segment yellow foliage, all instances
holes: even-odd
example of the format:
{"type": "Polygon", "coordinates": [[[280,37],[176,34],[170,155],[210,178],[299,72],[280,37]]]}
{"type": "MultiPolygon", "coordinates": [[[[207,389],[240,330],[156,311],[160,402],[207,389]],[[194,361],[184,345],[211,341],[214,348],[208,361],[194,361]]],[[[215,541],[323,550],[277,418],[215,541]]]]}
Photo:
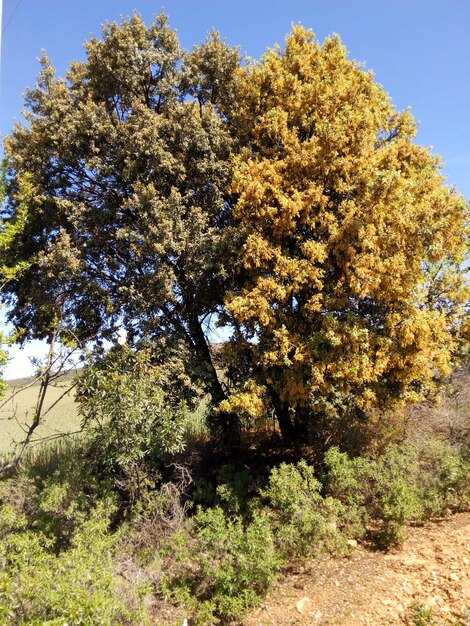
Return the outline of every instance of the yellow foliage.
{"type": "MultiPolygon", "coordinates": [[[[365,411],[421,398],[435,376],[448,374],[460,330],[469,326],[464,316],[470,293],[464,262],[468,249],[469,208],[462,196],[445,186],[438,159],[427,149],[412,142],[417,128],[409,111],[397,112],[383,88],[355,62],[350,60],[338,37],[329,38],[321,46],[311,32],[298,25],[287,38],[285,48],[272,48],[260,62],[245,68],[241,77],[239,107],[233,118],[247,147],[235,158],[232,191],[238,198],[234,216],[247,235],[239,267],[240,285],[227,298],[226,306],[240,332],[239,343],[256,337],[253,354],[257,382],[282,399],[286,411],[303,406],[326,411],[326,405],[365,411]]],[[[231,399],[231,407],[248,401],[244,391],[231,399]]]]}
{"type": "Polygon", "coordinates": [[[218,407],[218,411],[222,412],[235,413],[241,417],[245,421],[252,421],[264,417],[266,410],[266,391],[264,387],[250,380],[238,391],[234,393],[227,399],[222,401],[218,407]]]}

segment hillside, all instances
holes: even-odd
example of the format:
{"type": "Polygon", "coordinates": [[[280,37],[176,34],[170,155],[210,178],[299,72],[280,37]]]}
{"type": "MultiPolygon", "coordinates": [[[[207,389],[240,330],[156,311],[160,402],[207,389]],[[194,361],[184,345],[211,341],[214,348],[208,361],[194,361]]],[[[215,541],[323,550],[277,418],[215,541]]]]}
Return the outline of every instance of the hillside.
{"type": "MultiPolygon", "coordinates": [[[[12,442],[21,440],[26,426],[30,421],[37,400],[39,389],[39,383],[30,378],[22,378],[9,381],[6,393],[6,399],[15,391],[23,389],[0,409],[0,453],[7,451],[12,442]]],[[[47,391],[44,408],[45,419],[43,424],[37,429],[35,439],[52,436],[62,433],[68,433],[77,430],[80,424],[80,419],[78,415],[73,392],[66,393],[72,384],[73,374],[67,374],[54,384],[49,387],[47,391]]]]}

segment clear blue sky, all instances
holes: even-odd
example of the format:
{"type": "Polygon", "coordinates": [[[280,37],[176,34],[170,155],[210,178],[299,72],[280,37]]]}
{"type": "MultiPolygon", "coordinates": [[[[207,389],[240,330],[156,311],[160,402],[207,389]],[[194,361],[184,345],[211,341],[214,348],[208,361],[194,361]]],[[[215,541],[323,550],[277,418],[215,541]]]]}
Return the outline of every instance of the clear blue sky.
{"type": "Polygon", "coordinates": [[[163,8],[170,18],[170,23],[178,32],[183,46],[187,48],[201,42],[212,28],[218,29],[231,45],[240,45],[243,52],[257,59],[268,47],[282,42],[292,23],[300,23],[314,30],[320,41],[333,32],[339,33],[353,58],[362,61],[389,93],[398,108],[410,106],[420,124],[417,141],[442,156],[449,184],[454,185],[470,199],[470,0],[166,0],[3,0],[3,27],[0,93],[0,133],[7,134],[11,129],[14,118],[21,119],[22,95],[28,86],[33,86],[38,70],[37,59],[44,47],[60,75],[64,74],[71,60],[84,58],[83,42],[92,34],[100,36],[102,23],[106,20],[114,21],[138,11],[147,23],[163,8]]]}

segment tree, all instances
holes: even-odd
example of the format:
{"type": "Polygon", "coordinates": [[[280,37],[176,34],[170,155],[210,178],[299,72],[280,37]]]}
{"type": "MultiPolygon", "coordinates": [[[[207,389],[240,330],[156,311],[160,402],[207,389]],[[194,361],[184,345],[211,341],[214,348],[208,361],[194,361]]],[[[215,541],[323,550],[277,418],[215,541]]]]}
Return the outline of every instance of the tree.
{"type": "Polygon", "coordinates": [[[284,50],[275,47],[258,63],[241,68],[239,52],[226,46],[215,33],[190,53],[184,52],[163,14],[147,29],[138,16],[103,27],[103,39],[87,42],[87,61],[72,64],[65,79],[57,79],[45,54],[37,86],[27,94],[27,121],[7,137],[8,181],[5,228],[21,220],[21,183],[28,180],[27,216],[7,247],[8,264],[26,263],[20,275],[10,276],[4,290],[12,321],[30,337],[52,337],[56,322],[79,342],[108,339],[123,324],[132,345],[152,345],[152,368],[167,359],[181,361],[187,381],[198,381],[219,408],[219,424],[225,429],[234,427],[233,414],[274,410],[285,439],[305,438],[335,420],[350,422],[425,395],[436,377],[446,374],[469,326],[465,310],[469,292],[464,263],[468,238],[468,206],[459,194],[445,186],[437,157],[414,143],[415,125],[410,112],[397,112],[382,88],[348,55],[336,36],[319,45],[310,31],[294,27],[284,50]],[[232,325],[235,334],[226,352],[225,374],[235,391],[229,397],[215,365],[206,327],[217,317],[232,325]]]}
{"type": "Polygon", "coordinates": [[[222,98],[227,102],[231,81],[240,60],[238,51],[227,47],[215,32],[190,54],[181,50],[177,37],[161,14],[148,29],[137,14],[130,19],[104,25],[102,41],[93,37],[86,45],[87,61],[73,63],[65,79],[58,78],[44,53],[37,86],[27,93],[27,124],[17,125],[6,143],[9,172],[9,218],[16,219],[19,205],[15,195],[20,178],[27,172],[34,192],[29,204],[29,219],[11,254],[17,258],[35,258],[20,278],[10,280],[5,291],[13,324],[26,330],[26,337],[47,338],[59,308],[62,322],[80,341],[109,338],[121,324],[127,329],[129,342],[154,341],[154,360],[170,354],[179,356],[191,376],[197,378],[218,404],[226,395],[217,374],[204,327],[222,305],[236,236],[230,229],[231,205],[227,196],[232,141],[220,109],[222,98]]]}
{"type": "MultiPolygon", "coordinates": [[[[18,180],[17,208],[14,216],[7,220],[0,219],[0,295],[9,281],[19,278],[32,262],[28,259],[19,259],[17,254],[12,253],[26,223],[28,215],[28,204],[31,197],[31,188],[27,175],[18,180]]],[[[4,332],[0,332],[0,398],[6,390],[6,384],[3,378],[3,369],[8,361],[8,346],[15,341],[15,335],[9,336],[4,332]]],[[[7,184],[6,163],[4,160],[0,167],[0,211],[3,211],[6,195],[7,184]]]]}
{"type": "MultiPolygon", "coordinates": [[[[21,328],[9,334],[0,331],[0,410],[7,414],[0,421],[15,420],[23,432],[21,439],[13,442],[12,450],[6,455],[0,467],[0,475],[17,467],[22,461],[31,444],[53,438],[57,435],[38,437],[37,430],[51,410],[76,386],[76,382],[66,384],[64,392],[50,404],[45,397],[51,386],[60,386],[65,376],[75,370],[74,358],[82,352],[84,346],[69,334],[69,330],[62,325],[60,317],[61,310],[55,307],[56,316],[50,319],[47,334],[48,350],[45,359],[36,363],[37,370],[33,378],[23,386],[10,389],[2,378],[2,371],[8,360],[8,347],[17,342],[21,342],[25,335],[21,328]],[[38,385],[38,391],[31,417],[27,416],[17,416],[15,403],[17,396],[34,385],[38,385]],[[5,412],[5,407],[11,405],[11,410],[5,412]]],[[[15,212],[9,215],[4,206],[8,184],[7,175],[7,164],[3,161],[0,172],[0,204],[2,211],[0,222],[0,294],[8,293],[11,284],[20,281],[36,260],[34,256],[24,256],[21,251],[21,241],[32,219],[30,210],[34,194],[30,176],[26,171],[17,176],[14,196],[15,212]]],[[[49,311],[54,310],[49,303],[49,311]]]]}
{"type": "Polygon", "coordinates": [[[413,143],[416,128],[410,112],[396,112],[386,92],[355,62],[350,60],[337,35],[319,45],[312,32],[298,26],[288,35],[285,49],[273,48],[260,62],[247,67],[241,78],[239,106],[231,118],[244,146],[235,161],[232,191],[239,196],[233,218],[247,236],[238,267],[239,284],[227,297],[228,318],[237,330],[229,351],[233,364],[245,362],[250,373],[223,407],[233,410],[273,407],[285,438],[293,439],[319,433],[325,422],[364,419],[371,410],[382,410],[422,398],[437,376],[449,373],[464,319],[469,295],[468,273],[463,264],[468,247],[469,209],[462,197],[444,184],[437,159],[429,150],[413,143]]]}

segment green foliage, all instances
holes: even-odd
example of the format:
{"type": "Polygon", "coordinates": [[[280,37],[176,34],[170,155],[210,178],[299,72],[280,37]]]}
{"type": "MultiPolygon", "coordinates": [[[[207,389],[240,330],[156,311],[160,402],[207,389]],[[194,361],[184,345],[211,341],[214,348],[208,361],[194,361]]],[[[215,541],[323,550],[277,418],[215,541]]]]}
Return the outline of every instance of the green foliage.
{"type": "Polygon", "coordinates": [[[0,331],[0,399],[5,395],[5,391],[7,387],[7,383],[3,378],[3,374],[4,368],[8,361],[8,354],[4,347],[4,346],[8,345],[8,339],[4,333],[0,331]]]}
{"type": "Polygon", "coordinates": [[[225,465],[218,474],[219,484],[214,491],[206,481],[198,486],[199,498],[220,503],[205,509],[200,507],[192,520],[192,532],[178,533],[169,540],[164,568],[165,574],[164,586],[167,594],[181,602],[196,616],[195,623],[212,624],[216,618],[222,623],[241,616],[250,608],[258,603],[274,580],[280,575],[283,567],[294,560],[301,560],[325,550],[343,552],[346,544],[335,524],[343,507],[331,498],[323,498],[320,493],[321,483],[314,477],[313,468],[303,461],[296,465],[283,464],[272,470],[267,486],[248,500],[250,477],[246,471],[236,472],[233,465],[225,465]]]}
{"type": "Polygon", "coordinates": [[[196,614],[195,623],[201,624],[211,623],[216,618],[225,620],[241,616],[258,603],[274,580],[278,577],[283,562],[278,552],[267,511],[254,510],[250,523],[245,524],[240,516],[229,516],[220,506],[204,510],[200,508],[193,520],[194,529],[191,541],[180,534],[172,539],[169,550],[169,557],[177,562],[168,566],[169,572],[164,584],[167,593],[185,604],[196,614]]]}
{"type": "Polygon", "coordinates": [[[228,514],[239,514],[246,516],[249,512],[250,497],[253,493],[253,478],[247,469],[237,470],[233,463],[228,463],[219,468],[214,479],[210,480],[204,476],[196,479],[192,493],[191,507],[196,507],[209,508],[217,506],[221,508],[228,514]]]}
{"type": "Polygon", "coordinates": [[[411,626],[469,626],[470,622],[470,610],[468,607],[457,621],[452,620],[452,623],[445,619],[445,623],[437,619],[434,612],[424,604],[416,604],[412,607],[411,626]]]}
{"type": "Polygon", "coordinates": [[[0,503],[11,510],[21,519],[25,517],[27,527],[46,535],[57,549],[67,546],[73,533],[89,516],[97,502],[107,509],[109,516],[116,510],[117,500],[112,481],[97,470],[96,464],[87,453],[88,448],[84,440],[79,441],[59,446],[52,444],[44,447],[42,453],[27,458],[25,465],[15,477],[0,482],[0,503]]]}
{"type": "Polygon", "coordinates": [[[113,554],[117,539],[108,533],[109,518],[103,506],[99,505],[91,511],[90,516],[79,524],[72,535],[69,549],[56,554],[53,549],[53,543],[46,532],[22,528],[8,534],[0,544],[0,611],[5,623],[20,623],[26,625],[49,623],[57,625],[67,623],[74,626],[103,626],[117,624],[135,624],[139,617],[137,612],[129,609],[120,601],[116,591],[113,576],[113,554]]]}
{"type": "Polygon", "coordinates": [[[285,559],[304,559],[318,552],[328,549],[338,552],[343,550],[345,546],[341,536],[337,531],[336,523],[341,508],[338,501],[323,497],[320,492],[323,485],[315,478],[313,467],[308,465],[304,460],[295,465],[283,464],[271,471],[267,488],[261,491],[261,496],[268,501],[271,525],[275,530],[278,549],[285,559]]]}
{"type": "Polygon", "coordinates": [[[425,606],[420,604],[416,604],[413,608],[413,626],[435,626],[436,622],[434,620],[432,615],[432,611],[425,606]]]}
{"type": "MultiPolygon", "coordinates": [[[[162,483],[147,467],[141,489],[125,516],[119,515],[116,482],[89,442],[38,455],[15,476],[0,483],[0,623],[40,624],[44,623],[80,625],[146,624],[142,598],[158,592],[180,605],[196,625],[226,624],[242,616],[259,602],[288,565],[328,551],[340,555],[347,549],[346,539],[363,537],[365,533],[385,548],[403,540],[405,525],[467,506],[470,490],[468,457],[443,443],[427,441],[419,445],[388,446],[377,458],[351,458],[335,447],[328,451],[321,480],[304,460],[296,464],[282,463],[273,469],[261,489],[245,468],[238,472],[234,463],[221,466],[213,482],[201,482],[195,489],[194,499],[206,505],[189,508],[178,481],[162,483]],[[127,570],[126,578],[117,586],[116,571],[127,570]]],[[[122,496],[122,482],[117,485],[122,496]]]]}
{"type": "MultiPolygon", "coordinates": [[[[18,178],[18,188],[15,194],[16,206],[14,216],[7,219],[0,219],[0,278],[2,290],[8,282],[20,277],[30,266],[33,262],[33,258],[22,258],[17,255],[16,249],[25,231],[29,217],[30,205],[34,192],[30,174],[26,172],[18,178]]],[[[3,204],[5,199],[7,187],[6,172],[7,165],[5,160],[0,167],[0,206],[3,216],[3,204]]]]}
{"type": "Polygon", "coordinates": [[[6,296],[12,304],[11,317],[15,325],[25,327],[28,338],[46,336],[55,315],[54,304],[61,302],[63,323],[82,341],[110,339],[118,320],[129,330],[129,342],[148,336],[164,345],[218,403],[224,395],[205,335],[205,326],[222,304],[238,234],[230,225],[231,202],[227,187],[230,180],[232,141],[226,120],[218,109],[232,89],[241,55],[214,35],[192,52],[185,52],[163,13],[147,27],[138,14],[119,23],[105,23],[102,40],[94,37],[86,45],[86,61],[72,63],[65,79],[57,78],[49,59],[43,54],[37,85],[26,93],[26,124],[18,124],[5,142],[10,183],[7,197],[8,225],[20,219],[20,205],[14,191],[27,175],[35,191],[28,203],[28,223],[23,237],[11,247],[12,261],[35,259],[17,281],[9,281],[6,296]]]}
{"type": "Polygon", "coordinates": [[[376,539],[385,547],[397,544],[403,539],[405,525],[411,521],[420,522],[423,516],[422,504],[417,484],[417,473],[420,469],[407,455],[397,451],[393,446],[377,459],[368,460],[361,458],[351,459],[344,453],[340,453],[335,447],[327,452],[326,459],[328,492],[346,505],[349,510],[345,522],[353,524],[353,528],[364,535],[368,519],[380,520],[381,526],[376,539]]]}
{"type": "Polygon", "coordinates": [[[396,545],[403,540],[406,525],[410,523],[420,523],[423,519],[444,514],[450,509],[458,510],[468,506],[470,490],[469,470],[470,465],[463,454],[442,443],[427,442],[421,447],[405,443],[401,448],[391,444],[378,458],[368,459],[359,457],[351,459],[336,448],[330,448],[325,457],[325,481],[327,493],[341,502],[344,507],[341,523],[345,531],[357,536],[364,536],[369,521],[378,521],[381,525],[375,533],[376,540],[384,547],[396,545]]]}
{"type": "Polygon", "coordinates": [[[99,362],[86,368],[81,377],[78,398],[81,413],[85,423],[93,433],[94,446],[99,449],[100,462],[110,469],[119,468],[127,472],[134,466],[144,463],[150,464],[183,449],[184,424],[187,411],[185,401],[178,396],[178,389],[165,393],[165,379],[171,374],[162,367],[152,364],[149,352],[143,349],[136,353],[127,347],[116,347],[99,362]]]}
{"type": "Polygon", "coordinates": [[[114,559],[121,535],[110,533],[109,525],[116,508],[116,499],[110,489],[111,485],[98,477],[92,463],[82,452],[82,447],[76,444],[60,454],[47,454],[26,465],[19,475],[0,482],[0,624],[37,625],[47,623],[59,626],[66,623],[72,626],[111,626],[117,623],[130,626],[143,621],[143,614],[133,606],[127,606],[118,595],[114,573],[114,559]]]}
{"type": "Polygon", "coordinates": [[[444,442],[431,440],[418,448],[418,460],[421,472],[418,477],[418,481],[425,518],[444,515],[450,511],[467,510],[470,505],[470,460],[469,451],[464,449],[459,453],[444,442]]]}
{"type": "Polygon", "coordinates": [[[220,506],[229,514],[233,514],[246,513],[249,500],[248,492],[253,480],[248,470],[236,471],[233,464],[228,464],[221,467],[217,476],[217,482],[219,483],[216,488],[216,493],[220,506]]]}
{"type": "Polygon", "coordinates": [[[413,607],[413,617],[412,615],[413,622],[413,626],[433,626],[437,625],[433,617],[432,611],[423,605],[418,604],[413,607]]]}
{"type": "MultiPolygon", "coordinates": [[[[18,178],[18,189],[16,194],[17,206],[14,217],[5,220],[4,204],[7,190],[7,164],[5,160],[0,164],[0,208],[2,215],[0,222],[0,295],[9,282],[20,277],[32,263],[32,259],[17,256],[15,249],[25,229],[29,214],[29,203],[34,192],[28,172],[18,178]]],[[[14,342],[15,336],[7,336],[4,332],[0,332],[0,398],[4,395],[7,385],[3,378],[3,370],[8,361],[8,353],[6,348],[14,342]]]]}

